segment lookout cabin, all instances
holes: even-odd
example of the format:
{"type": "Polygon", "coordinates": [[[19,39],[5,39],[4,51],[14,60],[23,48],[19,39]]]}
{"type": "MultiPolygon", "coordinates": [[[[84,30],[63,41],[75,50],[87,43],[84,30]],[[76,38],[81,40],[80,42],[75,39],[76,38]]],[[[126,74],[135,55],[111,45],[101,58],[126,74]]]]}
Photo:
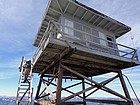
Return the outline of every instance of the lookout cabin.
{"type": "Polygon", "coordinates": [[[63,63],[69,66],[76,65],[72,67],[84,73],[88,76],[91,76],[106,73],[112,71],[116,71],[130,67],[135,66],[140,64],[138,58],[136,49],[123,45],[116,43],[116,39],[120,37],[131,30],[130,27],[99,12],[75,0],[49,0],[49,2],[43,19],[41,24],[34,42],[34,46],[37,47],[37,51],[35,53],[33,57],[33,72],[40,73],[59,56],[65,51],[67,54],[66,48],[71,47],[69,48],[75,49],[69,57],[65,60],[63,60],[63,63]],[[79,66],[83,65],[93,69],[93,71],[86,71],[79,66]]]}

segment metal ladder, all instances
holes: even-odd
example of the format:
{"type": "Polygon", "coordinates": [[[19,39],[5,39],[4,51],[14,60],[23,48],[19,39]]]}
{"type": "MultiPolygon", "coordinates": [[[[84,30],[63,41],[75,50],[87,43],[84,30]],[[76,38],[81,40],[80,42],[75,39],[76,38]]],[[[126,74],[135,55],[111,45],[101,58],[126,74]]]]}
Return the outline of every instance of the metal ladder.
{"type": "Polygon", "coordinates": [[[20,67],[19,66],[20,72],[20,77],[18,87],[16,101],[16,105],[31,105],[32,103],[32,96],[33,92],[32,83],[32,64],[31,67],[30,74],[29,74],[26,82],[24,82],[24,75],[23,66],[25,63],[25,59],[23,56],[22,59],[20,67]]]}

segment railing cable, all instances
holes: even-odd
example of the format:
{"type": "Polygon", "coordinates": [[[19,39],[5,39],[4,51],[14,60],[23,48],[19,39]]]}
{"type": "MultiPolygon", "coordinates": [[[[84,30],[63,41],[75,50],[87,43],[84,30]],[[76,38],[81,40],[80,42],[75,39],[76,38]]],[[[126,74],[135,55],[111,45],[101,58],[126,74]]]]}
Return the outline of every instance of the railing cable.
{"type": "Polygon", "coordinates": [[[132,43],[132,47],[135,48],[134,39],[134,34],[133,36],[132,32],[130,32],[132,43]]]}
{"type": "Polygon", "coordinates": [[[138,102],[140,103],[140,101],[132,85],[129,79],[126,75],[123,74],[123,75],[127,80],[135,96],[138,102]]]}

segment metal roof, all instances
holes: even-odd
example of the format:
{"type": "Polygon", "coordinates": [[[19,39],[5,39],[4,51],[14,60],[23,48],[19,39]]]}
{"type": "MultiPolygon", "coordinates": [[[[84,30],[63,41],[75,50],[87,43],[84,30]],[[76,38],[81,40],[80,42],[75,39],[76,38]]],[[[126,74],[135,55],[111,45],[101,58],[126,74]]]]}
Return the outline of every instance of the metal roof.
{"type": "Polygon", "coordinates": [[[44,34],[48,24],[49,20],[53,20],[57,21],[61,15],[62,14],[67,14],[71,16],[75,17],[88,23],[101,28],[102,29],[109,31],[115,34],[117,38],[121,36],[131,30],[132,29],[128,26],[122,23],[107,16],[99,12],[94,9],[87,6],[75,0],[49,0],[47,8],[45,12],[45,14],[40,27],[38,31],[37,35],[34,42],[34,46],[38,46],[41,39],[43,35],[44,34]]]}

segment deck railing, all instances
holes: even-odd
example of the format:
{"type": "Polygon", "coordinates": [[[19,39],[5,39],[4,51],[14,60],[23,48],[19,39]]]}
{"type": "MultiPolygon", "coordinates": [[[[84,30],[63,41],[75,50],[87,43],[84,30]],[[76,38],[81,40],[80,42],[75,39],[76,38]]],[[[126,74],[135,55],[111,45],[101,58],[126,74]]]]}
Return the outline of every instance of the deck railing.
{"type": "Polygon", "coordinates": [[[103,52],[108,53],[122,57],[129,58],[133,60],[138,60],[137,51],[136,49],[120,44],[119,44],[115,42],[104,39],[101,38],[92,34],[84,32],[85,31],[78,30],[74,28],[66,26],[54,21],[50,21],[48,24],[48,26],[38,46],[38,48],[34,55],[33,60],[35,61],[39,55],[41,53],[48,43],[50,37],[53,38],[57,39],[58,40],[65,41],[68,45],[69,43],[73,43],[92,49],[97,50],[103,52]],[[77,37],[74,34],[74,32],[72,36],[64,31],[65,28],[69,29],[73,32],[75,31],[81,33],[81,34],[83,38],[77,37]],[[104,45],[102,45],[99,43],[92,41],[86,39],[86,36],[89,36],[94,38],[100,41],[102,41],[106,44],[104,45]]]}

